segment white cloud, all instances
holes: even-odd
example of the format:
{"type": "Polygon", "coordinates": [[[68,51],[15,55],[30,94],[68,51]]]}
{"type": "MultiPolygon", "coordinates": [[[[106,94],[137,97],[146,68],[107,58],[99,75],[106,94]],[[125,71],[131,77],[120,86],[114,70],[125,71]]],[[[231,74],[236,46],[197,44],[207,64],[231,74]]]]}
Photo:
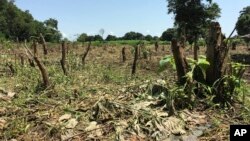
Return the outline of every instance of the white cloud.
{"type": "Polygon", "coordinates": [[[146,30],[146,33],[150,33],[150,30],[146,30]]]}

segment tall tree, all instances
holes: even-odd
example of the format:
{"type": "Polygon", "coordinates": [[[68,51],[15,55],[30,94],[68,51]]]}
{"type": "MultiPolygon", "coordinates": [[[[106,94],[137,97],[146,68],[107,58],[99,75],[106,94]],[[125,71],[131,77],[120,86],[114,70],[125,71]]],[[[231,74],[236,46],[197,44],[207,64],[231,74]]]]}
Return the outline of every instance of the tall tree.
{"type": "MultiPolygon", "coordinates": [[[[250,6],[245,7],[241,12],[241,15],[240,15],[236,24],[236,29],[238,33],[238,35],[244,36],[242,35],[250,34],[250,6]]],[[[248,38],[246,37],[243,39],[246,41],[247,45],[248,45],[250,41],[249,36],[248,38]]]]}
{"type": "Polygon", "coordinates": [[[113,35],[108,35],[105,40],[108,41],[113,41],[117,40],[117,37],[113,35]]]}
{"type": "Polygon", "coordinates": [[[59,42],[61,40],[62,36],[62,35],[58,29],[58,21],[56,19],[50,18],[49,19],[44,21],[43,23],[44,23],[46,29],[44,34],[45,36],[45,40],[49,42],[59,42]]]}
{"type": "Polygon", "coordinates": [[[144,35],[140,33],[131,31],[131,32],[126,33],[122,38],[125,40],[142,40],[144,37],[144,35]]]}
{"type": "Polygon", "coordinates": [[[170,41],[175,37],[177,33],[175,32],[177,32],[176,29],[177,28],[168,28],[167,30],[163,32],[160,39],[164,41],[170,41]]]}
{"type": "Polygon", "coordinates": [[[197,42],[200,36],[204,34],[204,28],[207,28],[210,23],[214,20],[219,17],[220,13],[220,9],[218,5],[217,4],[212,2],[212,0],[167,0],[168,4],[168,13],[170,13],[174,14],[175,18],[175,24],[177,27],[178,35],[179,39],[182,35],[183,36],[187,39],[187,36],[191,37],[189,38],[188,39],[194,42],[195,44],[194,58],[197,59],[197,51],[198,45],[197,47],[197,42]]]}
{"type": "Polygon", "coordinates": [[[84,33],[80,34],[80,35],[77,39],[78,42],[85,42],[87,40],[88,36],[86,33],[84,33]]]}
{"type": "Polygon", "coordinates": [[[56,19],[50,18],[49,19],[44,21],[44,24],[48,27],[53,29],[56,30],[58,29],[58,21],[56,19]]]}

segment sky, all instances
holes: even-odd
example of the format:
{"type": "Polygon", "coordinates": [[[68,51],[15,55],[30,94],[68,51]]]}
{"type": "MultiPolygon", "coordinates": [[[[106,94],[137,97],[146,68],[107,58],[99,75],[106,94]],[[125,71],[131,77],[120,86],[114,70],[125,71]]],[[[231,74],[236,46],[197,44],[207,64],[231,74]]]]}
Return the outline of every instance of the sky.
{"type": "MultiPolygon", "coordinates": [[[[99,34],[100,28],[105,30],[104,37],[110,34],[120,37],[129,31],[133,31],[142,33],[145,35],[149,34],[153,36],[161,36],[162,32],[169,28],[173,27],[174,17],[171,13],[170,16],[167,11],[167,4],[166,0],[16,0],[16,5],[23,10],[29,10],[36,20],[43,21],[53,17],[59,21],[58,27],[63,36],[73,40],[82,33],[86,33],[89,35],[99,34]]],[[[239,16],[239,12],[245,7],[250,5],[250,0],[212,0],[217,3],[218,3],[221,9],[221,16],[218,20],[221,25],[223,33],[227,36],[231,33],[239,16]]]]}

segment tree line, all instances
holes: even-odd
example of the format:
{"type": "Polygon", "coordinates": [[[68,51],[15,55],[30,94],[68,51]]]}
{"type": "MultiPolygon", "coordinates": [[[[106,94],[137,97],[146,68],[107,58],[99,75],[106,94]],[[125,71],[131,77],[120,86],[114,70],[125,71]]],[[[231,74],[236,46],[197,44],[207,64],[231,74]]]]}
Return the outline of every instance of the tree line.
{"type": "MultiPolygon", "coordinates": [[[[160,37],[148,35],[144,35],[141,33],[131,31],[127,33],[122,37],[118,37],[114,35],[108,35],[104,40],[103,34],[97,35],[88,35],[85,33],[80,34],[76,40],[80,42],[91,41],[102,41],[131,40],[145,40],[150,41],[155,40],[170,41],[174,38],[182,36],[185,36],[186,42],[187,40],[190,44],[197,43],[198,38],[205,38],[208,31],[208,25],[213,21],[217,19],[220,15],[220,10],[219,6],[215,3],[208,1],[208,3],[199,0],[195,1],[177,0],[167,0],[168,4],[168,12],[174,14],[175,18],[175,23],[173,28],[169,28],[164,31],[160,37]]],[[[32,40],[32,38],[35,38],[42,34],[47,42],[58,42],[62,40],[62,35],[58,28],[58,22],[56,19],[50,18],[44,21],[39,21],[33,18],[33,17],[28,10],[24,11],[20,9],[15,5],[14,0],[0,0],[0,39],[6,39],[16,41],[32,40]]],[[[236,25],[236,29],[239,35],[250,34],[250,6],[243,8],[239,17],[236,25]]],[[[249,43],[249,38],[246,38],[245,41],[249,43]]]]}
{"type": "Polygon", "coordinates": [[[144,34],[137,32],[131,31],[127,33],[126,32],[124,36],[120,37],[118,37],[114,35],[108,35],[106,36],[108,37],[104,38],[100,35],[88,35],[85,33],[80,34],[77,39],[78,42],[95,41],[108,41],[125,40],[148,40],[146,41],[158,40],[159,38],[158,36],[146,35],[142,35],[144,34]]]}

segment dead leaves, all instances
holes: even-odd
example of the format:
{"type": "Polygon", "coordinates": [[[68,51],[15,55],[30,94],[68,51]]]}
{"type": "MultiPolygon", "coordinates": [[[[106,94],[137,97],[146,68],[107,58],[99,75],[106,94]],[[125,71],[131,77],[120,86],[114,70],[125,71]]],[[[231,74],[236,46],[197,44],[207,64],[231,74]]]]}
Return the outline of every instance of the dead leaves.
{"type": "Polygon", "coordinates": [[[68,129],[72,129],[75,128],[78,123],[78,121],[74,118],[70,118],[72,117],[71,114],[66,114],[62,115],[59,119],[58,118],[59,124],[64,125],[66,125],[64,127],[68,129]]]}
{"type": "Polygon", "coordinates": [[[74,118],[73,118],[69,120],[68,121],[65,127],[68,129],[72,129],[75,128],[78,123],[78,121],[74,118]]]}
{"type": "Polygon", "coordinates": [[[3,90],[5,89],[0,88],[0,100],[9,101],[13,98],[15,98],[13,97],[17,94],[16,93],[9,91],[3,90]]]}
{"type": "Polygon", "coordinates": [[[90,122],[89,126],[85,128],[85,132],[90,132],[88,136],[88,138],[90,138],[99,137],[103,135],[103,132],[100,125],[96,124],[98,123],[94,121],[92,122],[90,122]]]}
{"type": "Polygon", "coordinates": [[[65,120],[67,120],[71,118],[71,114],[65,114],[61,116],[58,121],[61,122],[65,120]]]}
{"type": "Polygon", "coordinates": [[[1,118],[0,119],[0,130],[3,130],[4,129],[7,122],[7,121],[1,118]]]}

